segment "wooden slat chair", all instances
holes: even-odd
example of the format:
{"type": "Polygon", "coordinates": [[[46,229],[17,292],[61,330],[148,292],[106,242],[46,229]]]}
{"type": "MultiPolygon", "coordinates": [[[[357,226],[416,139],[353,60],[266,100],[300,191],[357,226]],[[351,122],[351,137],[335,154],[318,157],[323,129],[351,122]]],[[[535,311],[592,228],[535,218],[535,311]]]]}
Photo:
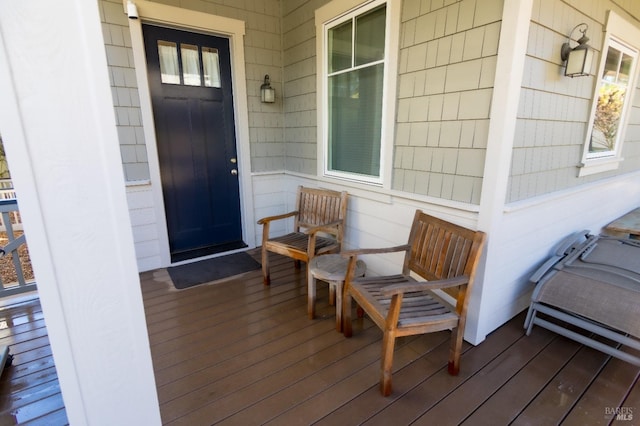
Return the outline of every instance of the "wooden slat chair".
{"type": "Polygon", "coordinates": [[[299,186],[297,194],[296,210],[288,213],[262,218],[257,223],[263,225],[262,248],[262,261],[263,281],[265,285],[270,285],[270,278],[268,252],[274,252],[294,259],[296,268],[300,268],[300,260],[307,263],[316,255],[331,253],[336,253],[340,251],[346,223],[347,201],[348,196],[346,191],[341,192],[324,189],[316,189],[299,186]],[[269,232],[271,222],[294,217],[294,232],[278,237],[270,237],[269,232]]]}
{"type": "Polygon", "coordinates": [[[486,235],[480,231],[473,231],[430,216],[418,210],[415,215],[409,237],[408,244],[385,249],[363,249],[342,252],[350,258],[343,294],[343,332],[346,337],[352,337],[351,315],[353,298],[383,332],[381,370],[381,393],[387,397],[392,391],[391,378],[395,339],[402,336],[452,329],[448,368],[450,374],[457,375],[466,318],[468,299],[486,235]],[[353,277],[358,255],[406,251],[401,274],[359,278],[353,277]],[[435,289],[444,289],[455,301],[455,306],[434,292],[435,289]],[[427,281],[418,281],[414,276],[419,277],[427,281]]]}

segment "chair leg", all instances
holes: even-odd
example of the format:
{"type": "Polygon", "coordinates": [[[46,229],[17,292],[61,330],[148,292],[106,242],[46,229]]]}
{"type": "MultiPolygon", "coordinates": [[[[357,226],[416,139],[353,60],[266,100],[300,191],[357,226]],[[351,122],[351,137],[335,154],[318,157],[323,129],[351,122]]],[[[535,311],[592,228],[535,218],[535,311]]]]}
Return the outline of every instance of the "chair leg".
{"type": "Polygon", "coordinates": [[[343,335],[348,338],[352,336],[352,322],[351,318],[352,302],[352,298],[351,294],[343,289],[342,312],[342,327],[343,335]]]}
{"type": "Polygon", "coordinates": [[[328,281],[329,287],[329,304],[330,306],[334,306],[336,302],[336,287],[335,283],[329,282],[328,281]]]}
{"type": "Polygon", "coordinates": [[[317,280],[312,274],[308,274],[308,287],[307,291],[308,295],[308,313],[309,319],[314,319],[315,315],[316,291],[316,284],[317,280]]]}
{"type": "Polygon", "coordinates": [[[449,374],[454,376],[458,375],[460,366],[460,362],[461,350],[462,346],[463,334],[460,330],[460,327],[455,327],[452,331],[451,343],[449,355],[448,370],[449,374]]]}
{"type": "Polygon", "coordinates": [[[384,333],[382,345],[381,376],[381,392],[383,396],[389,396],[392,391],[392,368],[394,351],[395,341],[395,335],[392,331],[386,330],[384,333]]]}
{"type": "Polygon", "coordinates": [[[342,309],[343,297],[343,281],[337,281],[330,284],[330,288],[334,288],[334,293],[336,312],[336,331],[342,332],[343,328],[343,322],[342,315],[343,307],[342,309]]]}
{"type": "Polygon", "coordinates": [[[268,252],[263,245],[261,258],[262,262],[263,284],[267,286],[271,285],[270,284],[270,280],[269,261],[268,252]]]}

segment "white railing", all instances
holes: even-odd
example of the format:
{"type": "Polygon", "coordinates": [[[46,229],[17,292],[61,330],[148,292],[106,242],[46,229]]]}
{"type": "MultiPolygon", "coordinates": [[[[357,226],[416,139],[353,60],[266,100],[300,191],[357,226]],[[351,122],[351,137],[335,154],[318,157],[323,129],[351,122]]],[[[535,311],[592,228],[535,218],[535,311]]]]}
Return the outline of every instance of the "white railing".
{"type": "Polygon", "coordinates": [[[0,200],[0,215],[8,241],[4,246],[0,246],[0,257],[5,258],[9,258],[15,270],[17,282],[7,283],[3,282],[0,276],[0,297],[4,297],[29,291],[36,290],[36,285],[35,280],[26,281],[18,250],[22,245],[26,244],[26,236],[22,233],[16,237],[12,216],[19,218],[19,213],[17,199],[10,199],[0,200]]]}
{"type": "MultiPolygon", "coordinates": [[[[13,200],[17,198],[11,179],[0,179],[0,200],[13,200]]],[[[23,230],[20,214],[16,207],[16,210],[9,213],[9,218],[11,223],[14,230],[23,230]]],[[[5,225],[5,219],[4,214],[0,220],[0,231],[4,233],[7,229],[5,225]]]]}

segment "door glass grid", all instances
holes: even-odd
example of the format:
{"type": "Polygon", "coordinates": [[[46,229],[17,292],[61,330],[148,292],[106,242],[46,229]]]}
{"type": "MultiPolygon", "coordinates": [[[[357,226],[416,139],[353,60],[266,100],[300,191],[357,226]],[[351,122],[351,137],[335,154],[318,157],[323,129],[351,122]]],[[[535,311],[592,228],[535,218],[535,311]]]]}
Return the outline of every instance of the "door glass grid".
{"type": "Polygon", "coordinates": [[[158,40],[158,51],[161,75],[161,82],[165,84],[196,86],[202,86],[216,88],[221,88],[221,81],[218,49],[209,47],[201,47],[191,44],[180,43],[158,40]]]}

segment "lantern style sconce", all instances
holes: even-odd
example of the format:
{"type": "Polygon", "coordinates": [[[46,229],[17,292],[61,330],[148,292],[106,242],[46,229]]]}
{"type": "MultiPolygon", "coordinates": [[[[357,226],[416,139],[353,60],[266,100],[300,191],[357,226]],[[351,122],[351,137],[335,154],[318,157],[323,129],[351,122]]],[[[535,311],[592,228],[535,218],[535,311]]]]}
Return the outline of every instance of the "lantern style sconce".
{"type": "Polygon", "coordinates": [[[585,23],[582,23],[574,27],[569,36],[568,41],[563,44],[561,48],[561,57],[562,61],[566,61],[565,76],[573,77],[582,76],[588,76],[591,66],[593,60],[594,52],[587,43],[588,43],[589,39],[586,35],[589,26],[585,23]],[[578,45],[573,48],[570,45],[572,33],[577,29],[582,33],[582,37],[577,40],[578,45]]]}
{"type": "Polygon", "coordinates": [[[266,103],[275,103],[275,89],[271,87],[270,83],[270,79],[269,75],[265,75],[264,79],[264,83],[260,87],[261,98],[261,102],[266,103]]]}

